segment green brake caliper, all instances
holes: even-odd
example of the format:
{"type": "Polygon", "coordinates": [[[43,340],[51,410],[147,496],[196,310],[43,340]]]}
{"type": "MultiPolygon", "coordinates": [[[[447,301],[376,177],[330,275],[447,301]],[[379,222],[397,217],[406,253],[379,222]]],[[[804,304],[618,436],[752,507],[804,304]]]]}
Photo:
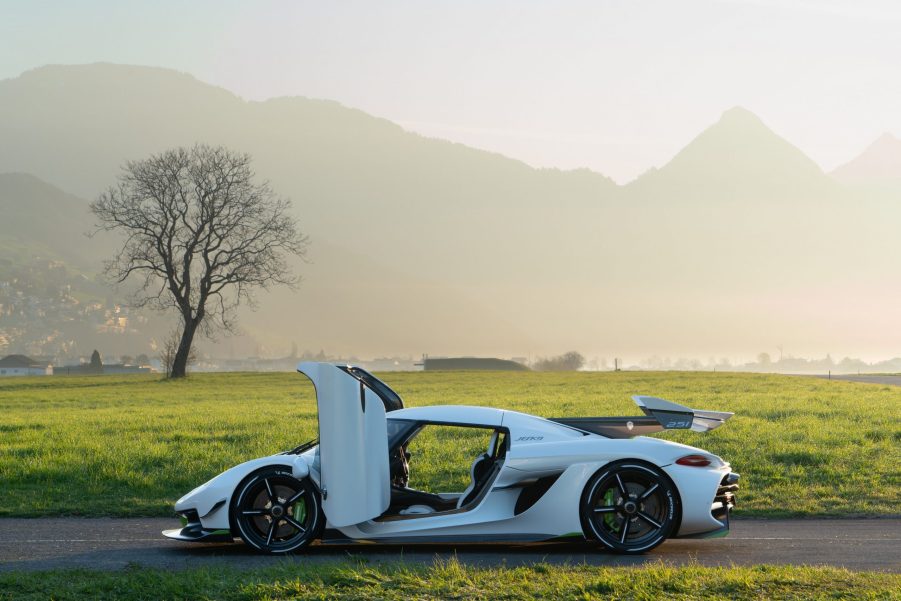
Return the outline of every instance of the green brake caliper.
{"type": "Polygon", "coordinates": [[[293,505],[292,510],[292,518],[303,525],[306,515],[306,504],[304,499],[301,499],[293,505]]]}
{"type": "MultiPolygon", "coordinates": [[[[619,531],[620,527],[612,511],[604,514],[604,521],[609,528],[615,532],[619,531]]],[[[614,506],[615,502],[614,496],[616,491],[612,488],[607,490],[603,498],[606,506],[610,507],[614,506]]]]}

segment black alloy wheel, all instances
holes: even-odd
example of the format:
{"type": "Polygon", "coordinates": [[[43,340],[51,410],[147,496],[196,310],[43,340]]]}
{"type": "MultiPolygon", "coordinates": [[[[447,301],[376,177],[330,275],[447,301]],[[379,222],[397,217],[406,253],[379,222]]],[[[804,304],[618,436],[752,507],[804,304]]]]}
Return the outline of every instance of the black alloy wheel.
{"type": "Polygon", "coordinates": [[[671,481],[664,473],[653,465],[638,461],[623,461],[610,464],[597,472],[591,479],[583,492],[580,508],[583,529],[586,537],[596,539],[614,552],[628,554],[644,553],[662,543],[673,531],[677,524],[679,512],[678,497],[671,481]]]}
{"type": "Polygon", "coordinates": [[[232,522],[243,541],[254,549],[266,553],[287,553],[302,548],[318,537],[322,524],[322,516],[318,492],[308,479],[300,480],[293,478],[290,467],[274,466],[253,473],[239,485],[234,494],[231,509],[232,522]]]}

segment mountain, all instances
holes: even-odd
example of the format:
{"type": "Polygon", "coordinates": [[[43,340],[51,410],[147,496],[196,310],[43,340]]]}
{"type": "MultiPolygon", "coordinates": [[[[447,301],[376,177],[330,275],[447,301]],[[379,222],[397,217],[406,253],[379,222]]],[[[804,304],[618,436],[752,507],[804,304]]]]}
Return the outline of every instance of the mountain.
{"type": "Polygon", "coordinates": [[[43,181],[32,175],[21,173],[0,173],[0,214],[2,218],[0,229],[0,238],[8,248],[16,245],[21,251],[45,256],[49,259],[63,260],[83,268],[94,269],[103,244],[99,239],[89,239],[85,234],[92,229],[93,221],[85,201],[43,181]]]}
{"type": "Polygon", "coordinates": [[[832,177],[845,184],[883,184],[890,183],[901,184],[901,140],[890,133],[886,132],[878,138],[858,156],[849,162],[838,167],[830,173],[832,177]]]}
{"type": "Polygon", "coordinates": [[[0,83],[0,130],[8,143],[0,147],[0,163],[5,169],[32,173],[89,199],[111,183],[122,163],[169,147],[204,142],[230,145],[253,154],[262,174],[282,186],[303,180],[306,186],[292,185],[288,193],[303,192],[308,204],[328,206],[337,212],[365,198],[370,205],[419,206],[453,202],[477,206],[482,204],[528,206],[549,193],[595,199],[615,191],[616,185],[610,179],[595,173],[535,169],[503,156],[407,132],[393,123],[334,102],[296,97],[249,103],[224,90],[198,81],[191,76],[165,69],[104,64],[41,67],[0,83]]]}
{"type": "MultiPolygon", "coordinates": [[[[67,193],[31,175],[0,172],[0,355],[8,348],[39,355],[88,353],[98,347],[107,355],[149,353],[172,324],[154,314],[129,311],[126,307],[127,289],[118,289],[98,276],[102,262],[114,252],[115,240],[102,233],[90,239],[85,235],[93,226],[88,201],[67,193]],[[127,326],[112,325],[113,319],[126,318],[127,326]]],[[[398,273],[369,258],[321,241],[312,247],[307,262],[295,261],[294,269],[304,274],[304,284],[298,290],[263,296],[264,311],[244,314],[245,336],[229,342],[229,348],[248,354],[262,346],[285,352],[293,341],[304,342],[314,351],[327,342],[326,348],[353,348],[362,336],[377,338],[388,330],[400,348],[414,348],[429,338],[463,346],[470,327],[500,332],[506,339],[528,344],[528,336],[508,324],[502,316],[436,282],[398,273]],[[366,307],[358,306],[358,289],[365,289],[366,307]],[[284,329],[286,320],[292,324],[284,339],[272,334],[284,329]]]]}
{"type": "MultiPolygon", "coordinates": [[[[310,236],[314,248],[341,248],[361,259],[334,267],[333,280],[369,281],[366,260],[396,274],[397,293],[386,295],[379,333],[339,351],[365,353],[410,351],[479,352],[492,348],[498,340],[518,340],[518,348],[527,337],[492,327],[501,306],[520,305],[519,282],[540,270],[558,274],[576,269],[559,256],[583,252],[581,240],[601,202],[618,194],[618,187],[608,178],[594,172],[538,169],[499,155],[409,133],[393,123],[329,101],[292,97],[252,103],[187,75],[163,69],[101,64],[42,67],[0,84],[0,171],[26,171],[89,200],[114,181],[122,163],[174,146],[197,143],[222,144],[252,154],[259,177],[270,180],[275,190],[293,199],[302,230],[310,236]],[[427,327],[417,327],[418,343],[392,344],[401,337],[392,325],[418,313],[431,316],[427,327]],[[459,323],[470,343],[445,345],[452,323],[459,323]],[[472,318],[468,327],[461,321],[463,314],[472,318]],[[459,299],[455,317],[451,299],[459,299]]],[[[264,306],[258,314],[248,314],[244,322],[252,330],[269,329],[273,347],[308,337],[300,328],[314,328],[332,319],[333,309],[324,301],[304,308],[322,315],[287,331],[283,319],[264,306]]],[[[283,308],[304,295],[308,287],[295,294],[282,290],[265,298],[283,308]]],[[[340,336],[324,332],[308,346],[334,349],[328,342],[340,336]]],[[[356,297],[357,314],[372,312],[356,297]]],[[[297,265],[301,273],[320,269],[317,265],[297,265]]],[[[340,328],[349,328],[347,321],[335,316],[340,328]]]]}
{"type": "Polygon", "coordinates": [[[122,309],[125,292],[115,290],[99,277],[100,262],[112,251],[111,241],[102,236],[86,237],[92,223],[87,202],[27,174],[15,173],[0,173],[0,355],[13,351],[36,355],[55,355],[78,356],[99,348],[108,354],[150,352],[149,345],[155,331],[166,324],[158,319],[122,309]]]}
{"type": "Polygon", "coordinates": [[[753,200],[758,201],[792,199],[816,197],[832,193],[830,181],[817,164],[797,148],[771,130],[753,113],[741,107],[735,107],[724,112],[716,123],[707,128],[661,168],[650,170],[628,186],[630,198],[661,200],[687,199],[702,202],[736,200],[753,200]]]}
{"type": "Polygon", "coordinates": [[[0,83],[0,171],[26,171],[90,200],[112,183],[123,163],[169,147],[203,142],[226,145],[253,155],[259,176],[270,180],[277,191],[292,198],[308,235],[348,247],[377,247],[383,263],[408,266],[419,274],[442,268],[445,273],[478,270],[480,279],[493,279],[496,266],[508,257],[486,255],[483,244],[499,242],[518,249],[522,259],[541,263],[545,253],[531,253],[534,239],[547,223],[559,222],[560,211],[592,210],[619,191],[611,179],[589,171],[566,172],[534,168],[499,155],[409,133],[393,123],[332,102],[302,98],[284,98],[252,103],[184,74],[157,68],[97,64],[93,65],[44,67],[0,83]],[[441,256],[416,250],[442,246],[441,256]],[[458,244],[464,231],[468,244],[458,244]]]}
{"type": "MultiPolygon", "coordinates": [[[[252,154],[257,175],[293,201],[300,227],[311,238],[309,261],[294,264],[305,280],[296,291],[281,289],[259,296],[259,311],[241,313],[241,323],[253,343],[286,353],[294,341],[299,348],[362,356],[391,354],[548,355],[574,350],[605,355],[769,348],[776,341],[818,353],[837,331],[848,337],[878,336],[895,326],[874,304],[901,294],[884,275],[894,269],[891,258],[900,254],[893,227],[901,218],[894,203],[865,201],[827,176],[807,157],[745,109],[730,109],[666,164],[622,188],[597,172],[535,169],[503,156],[413,134],[388,121],[330,101],[291,97],[252,103],[181,73],[163,69],[102,64],[43,67],[0,83],[0,171],[29,172],[87,202],[114,181],[122,163],[166,148],[200,142],[225,145],[252,154]]],[[[29,224],[0,220],[0,235],[28,239],[29,224]]],[[[35,201],[30,219],[58,233],[51,211],[35,201]]],[[[109,249],[88,259],[96,274],[109,249]]],[[[84,227],[72,216],[71,233],[84,227]]],[[[79,247],[74,237],[57,246],[79,247]]]]}

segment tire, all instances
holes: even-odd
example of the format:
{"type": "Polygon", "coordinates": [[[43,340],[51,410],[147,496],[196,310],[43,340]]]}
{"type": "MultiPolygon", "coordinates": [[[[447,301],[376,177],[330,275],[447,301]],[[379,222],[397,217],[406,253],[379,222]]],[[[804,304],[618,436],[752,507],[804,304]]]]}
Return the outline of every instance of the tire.
{"type": "Polygon", "coordinates": [[[680,510],[678,495],[675,486],[667,475],[654,465],[641,461],[625,460],[609,464],[601,469],[590,479],[583,492],[580,504],[580,514],[584,535],[589,539],[595,539],[613,552],[624,554],[640,554],[655,548],[673,533],[679,521],[680,510]]]}
{"type": "Polygon", "coordinates": [[[294,478],[290,468],[285,466],[271,466],[252,473],[236,489],[232,499],[230,514],[233,529],[247,545],[260,552],[270,554],[281,554],[293,552],[306,546],[320,535],[324,523],[319,493],[308,478],[301,480],[294,478]]]}

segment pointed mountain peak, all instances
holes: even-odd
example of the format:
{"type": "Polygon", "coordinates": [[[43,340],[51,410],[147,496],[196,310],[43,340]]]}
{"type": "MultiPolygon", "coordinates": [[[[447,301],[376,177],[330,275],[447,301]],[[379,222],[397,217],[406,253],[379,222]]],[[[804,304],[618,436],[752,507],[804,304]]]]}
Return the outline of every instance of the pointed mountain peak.
{"type": "Polygon", "coordinates": [[[740,106],[735,106],[722,113],[719,122],[721,124],[741,123],[754,124],[766,127],[761,120],[756,114],[745,108],[740,106]]]}
{"type": "Polygon", "coordinates": [[[755,114],[743,107],[736,106],[724,112],[717,121],[705,129],[660,169],[649,171],[629,185],[632,194],[639,198],[652,198],[699,203],[786,201],[819,198],[830,191],[834,184],[817,164],[790,142],[773,131],[755,114]]]}
{"type": "Polygon", "coordinates": [[[639,188],[649,186],[659,189],[659,193],[671,197],[682,195],[695,198],[706,197],[774,197],[788,190],[818,190],[823,182],[828,182],[819,166],[796,147],[773,131],[754,113],[742,107],[736,106],[724,112],[718,121],[703,131],[659,170],[647,173],[634,182],[639,188]]]}
{"type": "Polygon", "coordinates": [[[894,135],[890,132],[887,131],[882,134],[870,145],[869,149],[890,146],[895,146],[901,144],[901,140],[894,135]]]}
{"type": "Polygon", "coordinates": [[[875,140],[857,157],[835,169],[831,174],[833,178],[847,184],[901,182],[901,139],[889,132],[885,132],[875,140]]]}
{"type": "Polygon", "coordinates": [[[783,139],[770,129],[757,114],[741,106],[735,106],[723,112],[718,121],[710,126],[697,137],[696,141],[706,137],[724,140],[732,140],[736,141],[747,138],[777,140],[786,143],[783,139]]]}
{"type": "MultiPolygon", "coordinates": [[[[723,152],[745,154],[749,152],[761,154],[767,151],[776,151],[799,155],[806,159],[802,152],[767,126],[756,114],[740,106],[736,106],[724,112],[718,121],[703,131],[675,157],[674,161],[687,152],[700,151],[707,153],[723,152]]],[[[708,158],[715,158],[714,154],[708,158]]]]}

